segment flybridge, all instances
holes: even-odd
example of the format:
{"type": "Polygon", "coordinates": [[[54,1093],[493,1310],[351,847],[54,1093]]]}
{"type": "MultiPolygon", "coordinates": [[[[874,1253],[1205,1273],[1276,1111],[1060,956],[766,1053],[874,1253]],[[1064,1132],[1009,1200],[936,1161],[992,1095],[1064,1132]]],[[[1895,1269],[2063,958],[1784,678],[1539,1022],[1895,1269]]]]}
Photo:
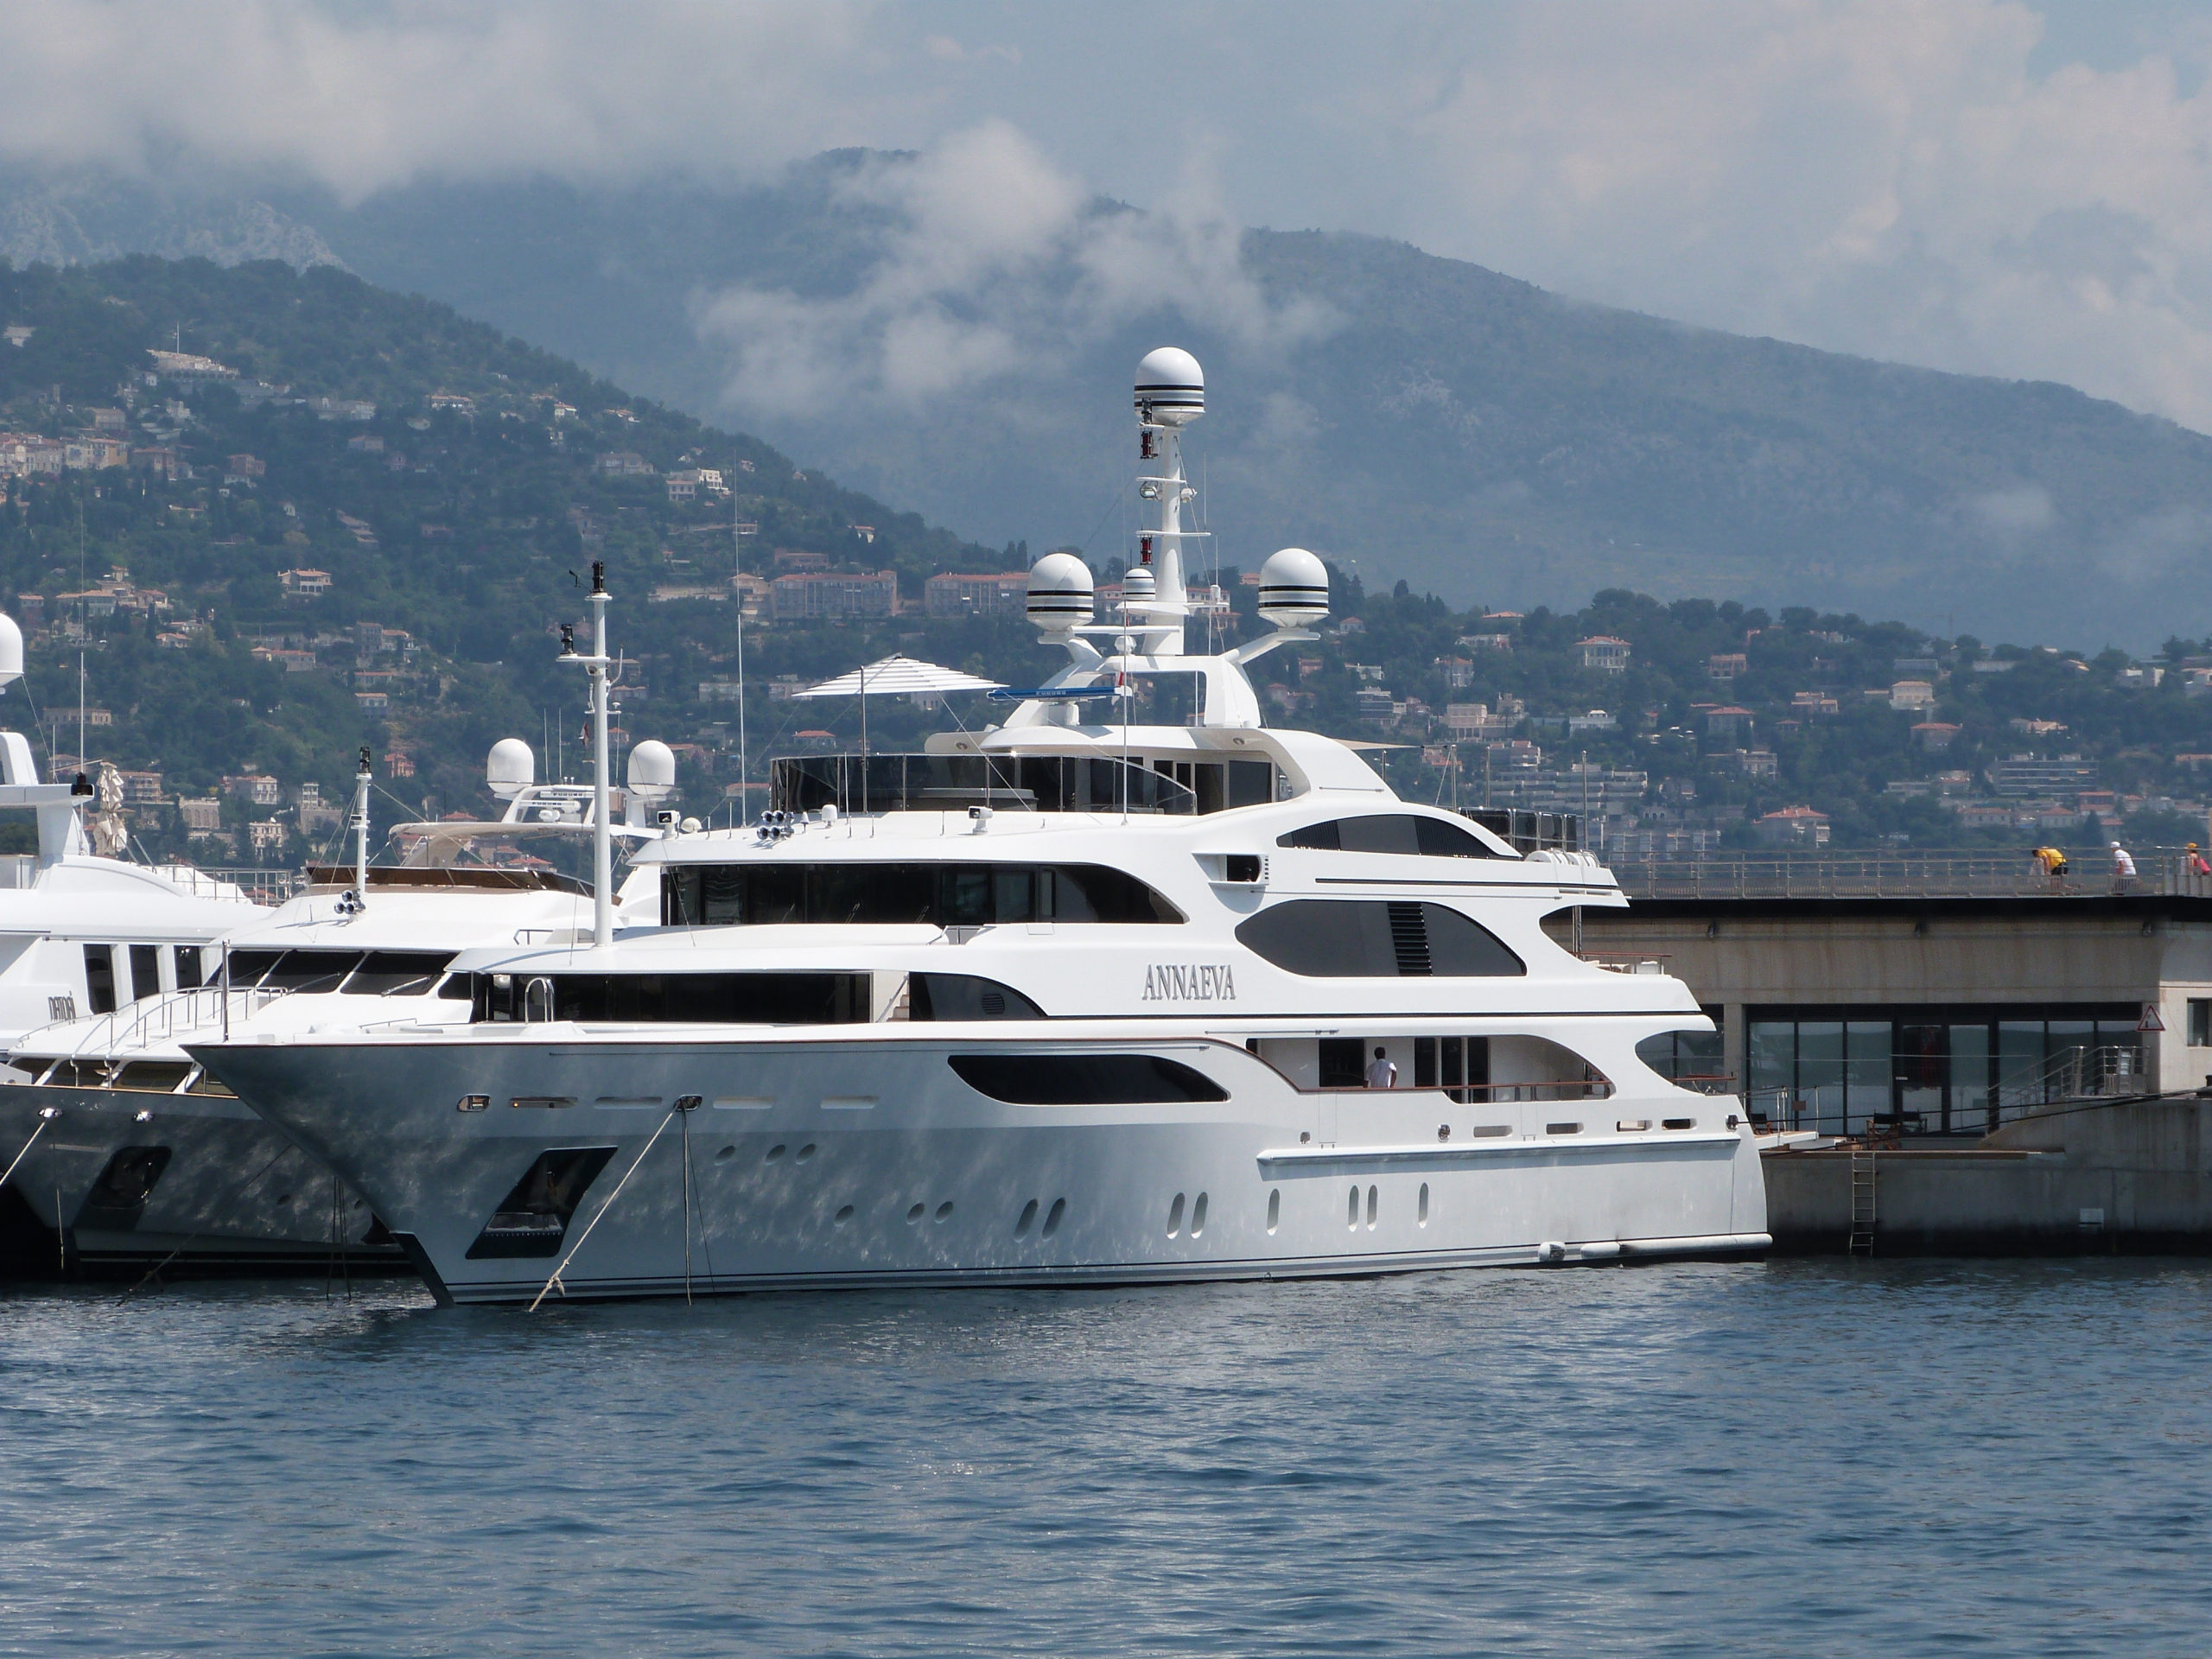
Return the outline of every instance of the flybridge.
{"type": "Polygon", "coordinates": [[[1180,457],[1181,430],[1205,413],[1203,372],[1189,353],[1164,347],[1144,359],[1135,384],[1141,470],[1135,482],[1141,510],[1136,562],[1125,575],[1117,607],[1099,620],[1091,570],[1073,554],[1047,554],[1028,573],[1026,612],[1045,640],[1065,652],[1069,664],[1042,685],[1020,691],[993,689],[993,700],[1020,700],[1004,723],[979,734],[940,734],[920,753],[780,758],[771,765],[771,811],[785,815],[963,810],[985,817],[995,810],[1095,814],[1200,815],[1272,802],[1316,786],[1387,793],[1377,777],[1339,746],[1298,734],[1266,733],[1245,665],[1280,645],[1314,638],[1305,627],[1328,613],[1327,572],[1319,558],[1300,548],[1278,550],[1262,569],[1259,611],[1274,632],[1224,653],[1185,654],[1185,544],[1206,534],[1184,526],[1185,507],[1195,499],[1180,457]],[[1139,702],[1149,702],[1150,724],[1135,719],[1139,702]]]}

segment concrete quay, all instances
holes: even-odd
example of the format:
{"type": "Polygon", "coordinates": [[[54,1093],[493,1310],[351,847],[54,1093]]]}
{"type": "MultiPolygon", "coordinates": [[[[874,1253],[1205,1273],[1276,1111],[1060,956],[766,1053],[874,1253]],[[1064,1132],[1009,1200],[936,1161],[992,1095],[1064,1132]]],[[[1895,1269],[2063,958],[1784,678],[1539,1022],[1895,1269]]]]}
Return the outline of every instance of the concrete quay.
{"type": "Polygon", "coordinates": [[[1879,1255],[2037,1255],[2102,1252],[2212,1254],[2212,1099],[2189,1098],[2057,1103],[2016,1119],[1975,1142],[1948,1145],[1910,1144],[1900,1149],[1781,1147],[1764,1154],[1770,1230],[1778,1253],[1843,1254],[1859,1235],[1863,1250],[1879,1255]],[[1855,1193],[1871,1198],[1854,1217],[1855,1193]]]}

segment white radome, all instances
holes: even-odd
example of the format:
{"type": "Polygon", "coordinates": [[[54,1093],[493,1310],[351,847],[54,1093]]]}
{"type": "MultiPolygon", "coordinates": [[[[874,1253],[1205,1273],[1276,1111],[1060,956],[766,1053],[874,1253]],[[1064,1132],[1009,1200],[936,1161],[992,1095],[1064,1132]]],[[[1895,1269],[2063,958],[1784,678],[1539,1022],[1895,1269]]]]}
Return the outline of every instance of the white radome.
{"type": "Polygon", "coordinates": [[[1191,353],[1178,347],[1162,346],[1145,355],[1135,375],[1135,400],[1138,410],[1156,424],[1179,428],[1199,418],[1205,412],[1204,373],[1198,361],[1191,353]]]}
{"type": "Polygon", "coordinates": [[[1079,557],[1065,553],[1052,553],[1038,560],[1028,574],[1027,610],[1031,622],[1049,632],[1068,632],[1091,621],[1094,612],[1094,581],[1089,567],[1079,557]]]}
{"type": "Polygon", "coordinates": [[[1316,555],[1301,548],[1283,548],[1270,556],[1261,569],[1257,607],[1262,616],[1281,627],[1293,627],[1323,619],[1329,613],[1329,589],[1326,567],[1316,555]]]}
{"type": "Polygon", "coordinates": [[[676,760],[669,746],[657,740],[645,740],[636,744],[630,751],[626,768],[626,788],[645,799],[659,799],[672,792],[676,785],[676,760]]]}
{"type": "Polygon", "coordinates": [[[12,618],[0,613],[0,688],[22,678],[24,664],[23,640],[20,628],[12,618]]]}
{"type": "Polygon", "coordinates": [[[535,782],[535,754],[528,744],[518,738],[505,738],[495,742],[488,755],[486,767],[487,784],[493,796],[510,800],[535,782]]]}

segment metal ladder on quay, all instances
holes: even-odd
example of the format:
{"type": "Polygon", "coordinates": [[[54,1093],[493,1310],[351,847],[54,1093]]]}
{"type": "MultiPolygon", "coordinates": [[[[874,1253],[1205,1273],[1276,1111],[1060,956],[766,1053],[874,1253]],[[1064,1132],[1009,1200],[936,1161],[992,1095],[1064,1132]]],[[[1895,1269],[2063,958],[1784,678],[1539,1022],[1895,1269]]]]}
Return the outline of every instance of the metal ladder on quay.
{"type": "Polygon", "coordinates": [[[1863,1147],[1852,1148],[1851,1156],[1851,1217],[1847,1254],[1853,1257],[1872,1257],[1876,1217],[1877,1178],[1875,1149],[1863,1147]]]}

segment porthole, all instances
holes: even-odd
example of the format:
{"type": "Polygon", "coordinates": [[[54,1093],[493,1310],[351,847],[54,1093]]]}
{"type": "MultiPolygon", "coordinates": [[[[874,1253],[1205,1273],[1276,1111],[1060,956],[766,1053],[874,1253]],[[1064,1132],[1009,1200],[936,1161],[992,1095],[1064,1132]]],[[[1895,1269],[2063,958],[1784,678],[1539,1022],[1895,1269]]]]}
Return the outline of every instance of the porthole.
{"type": "Polygon", "coordinates": [[[840,1208],[835,1214],[834,1222],[836,1225],[843,1226],[851,1220],[855,1213],[855,1207],[849,1204],[840,1208]]]}
{"type": "Polygon", "coordinates": [[[1182,1227],[1185,1204],[1185,1196],[1179,1192],[1173,1197],[1169,1209],[1166,1229],[1166,1235],[1172,1238],[1178,1236],[1182,1227]]]}
{"type": "Polygon", "coordinates": [[[1027,1236],[1038,1215],[1039,1205],[1038,1199],[1032,1198],[1026,1204],[1020,1215],[1014,1231],[1017,1237],[1027,1236]]]}
{"type": "Polygon", "coordinates": [[[1694,1129],[1696,1126],[1696,1120],[1693,1118],[1669,1118],[1663,1121],[1663,1128],[1668,1130],[1677,1131],[1694,1129]]]}
{"type": "Polygon", "coordinates": [[[1202,1192],[1197,1197],[1192,1208],[1191,1224],[1191,1236],[1195,1239],[1202,1234],[1205,1223],[1208,1206],[1208,1194],[1202,1192]]]}
{"type": "Polygon", "coordinates": [[[784,1156],[787,1149],[784,1143],[778,1143],[772,1146],[766,1155],[766,1161],[771,1163],[778,1161],[784,1156]]]}
{"type": "Polygon", "coordinates": [[[1417,1222],[1420,1226],[1427,1227],[1429,1217],[1429,1188],[1427,1183],[1422,1183],[1419,1189],[1418,1198],[1417,1222]]]}
{"type": "Polygon", "coordinates": [[[1359,1188],[1355,1185],[1351,1188],[1348,1199],[1348,1228],[1355,1230],[1358,1227],[1360,1194],[1359,1188]]]}
{"type": "Polygon", "coordinates": [[[809,1160],[815,1154],[817,1148],[815,1143],[807,1143],[801,1147],[796,1154],[794,1160],[795,1163],[803,1163],[809,1160]]]}
{"type": "Polygon", "coordinates": [[[908,1211],[905,1220],[910,1224],[918,1224],[925,1213],[926,1205],[921,1203],[916,1203],[908,1211]]]}
{"type": "Polygon", "coordinates": [[[953,1212],[954,1205],[952,1202],[948,1200],[940,1204],[935,1213],[934,1219],[936,1223],[942,1224],[950,1218],[953,1212]]]}
{"type": "Polygon", "coordinates": [[[1547,1123],[1546,1133],[1552,1135],[1572,1135],[1580,1133],[1583,1126],[1578,1122],[1547,1123]]]}
{"type": "Polygon", "coordinates": [[[1266,1230],[1270,1236],[1275,1233],[1280,1222],[1281,1194],[1279,1188],[1271,1190],[1268,1205],[1266,1230]]]}
{"type": "Polygon", "coordinates": [[[1378,1189],[1371,1185],[1367,1191],[1367,1227],[1371,1230],[1377,1225],[1378,1205],[1378,1189]]]}
{"type": "Polygon", "coordinates": [[[714,1154],[715,1161],[719,1163],[727,1162],[734,1157],[737,1149],[734,1145],[725,1145],[714,1154]]]}
{"type": "Polygon", "coordinates": [[[1064,1198],[1056,1198],[1047,1213],[1041,1232],[1042,1236],[1050,1237],[1055,1235],[1065,1213],[1066,1201],[1064,1198]]]}

